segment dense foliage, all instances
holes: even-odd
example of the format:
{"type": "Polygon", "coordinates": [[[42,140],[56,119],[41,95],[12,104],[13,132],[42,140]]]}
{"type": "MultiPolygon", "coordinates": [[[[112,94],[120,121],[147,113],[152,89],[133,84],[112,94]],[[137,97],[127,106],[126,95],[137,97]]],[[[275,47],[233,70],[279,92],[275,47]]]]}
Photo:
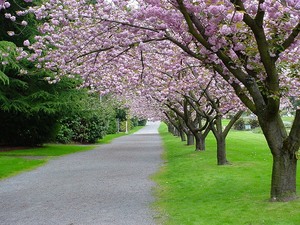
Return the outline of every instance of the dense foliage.
{"type": "Polygon", "coordinates": [[[99,138],[103,136],[107,128],[107,117],[114,117],[109,110],[104,110],[101,104],[91,104],[100,100],[90,96],[87,89],[78,90],[77,88],[80,84],[80,80],[67,78],[60,79],[60,82],[49,84],[48,77],[55,77],[54,72],[36,68],[34,63],[24,60],[16,61],[17,57],[18,47],[23,46],[26,41],[31,40],[37,32],[36,21],[32,15],[19,13],[28,3],[21,1],[17,2],[13,1],[5,10],[0,10],[0,22],[2,25],[0,32],[0,58],[1,62],[0,67],[0,145],[28,145],[33,146],[42,144],[46,142],[58,140],[62,142],[76,141],[86,143],[94,142],[99,138]],[[18,16],[14,15],[17,11],[18,16]]]}
{"type": "Polygon", "coordinates": [[[3,85],[0,86],[0,103],[1,107],[0,114],[0,143],[7,145],[35,145],[54,140],[59,126],[59,119],[65,115],[69,114],[71,109],[73,108],[74,101],[78,95],[77,91],[74,89],[77,85],[74,80],[66,79],[62,79],[59,83],[50,85],[48,82],[43,79],[45,75],[41,74],[30,74],[21,76],[17,74],[13,75],[13,71],[10,71],[9,84],[3,85]]]}
{"type": "Polygon", "coordinates": [[[241,118],[235,122],[234,127],[235,130],[244,130],[245,128],[245,122],[243,118],[241,118]]]}
{"type": "Polygon", "coordinates": [[[89,95],[85,90],[77,90],[85,93],[83,98],[76,102],[77,110],[75,110],[61,119],[60,122],[60,127],[56,140],[62,143],[78,142],[81,143],[95,143],[99,139],[103,137],[107,132],[116,133],[115,126],[111,125],[110,122],[115,119],[115,112],[113,108],[110,103],[111,99],[106,99],[105,102],[100,102],[98,97],[93,95],[89,95]]]}

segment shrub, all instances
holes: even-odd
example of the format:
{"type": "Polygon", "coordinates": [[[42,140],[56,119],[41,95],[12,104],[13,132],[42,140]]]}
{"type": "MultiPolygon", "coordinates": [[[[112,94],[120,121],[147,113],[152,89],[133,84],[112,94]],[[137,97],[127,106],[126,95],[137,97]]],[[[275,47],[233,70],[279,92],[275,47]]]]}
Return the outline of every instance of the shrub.
{"type": "Polygon", "coordinates": [[[57,130],[58,125],[57,122],[57,117],[54,115],[46,115],[42,113],[35,113],[30,116],[25,116],[22,111],[20,113],[0,111],[0,143],[13,146],[19,145],[24,146],[35,146],[40,145],[46,142],[53,141],[55,137],[57,130]]]}
{"type": "Polygon", "coordinates": [[[234,129],[237,130],[244,130],[245,128],[245,122],[243,118],[241,118],[237,120],[234,125],[234,129]]]}
{"type": "Polygon", "coordinates": [[[147,122],[147,120],[145,119],[140,120],[138,122],[138,126],[145,126],[147,122]]]}
{"type": "Polygon", "coordinates": [[[106,133],[109,134],[113,134],[117,132],[118,132],[118,119],[114,117],[110,117],[107,123],[107,128],[106,133]]]}
{"type": "Polygon", "coordinates": [[[65,124],[62,124],[60,127],[60,128],[56,137],[56,140],[61,143],[65,144],[67,143],[71,143],[73,140],[74,133],[72,129],[65,124]]]}
{"type": "Polygon", "coordinates": [[[133,127],[134,127],[138,126],[139,122],[138,118],[134,117],[132,118],[131,119],[131,123],[133,127]]]}
{"type": "MultiPolygon", "coordinates": [[[[120,124],[120,130],[121,132],[125,132],[126,130],[126,121],[122,121],[120,124]]],[[[133,128],[132,121],[131,120],[127,120],[127,129],[128,131],[132,129],[133,128]]]]}
{"type": "Polygon", "coordinates": [[[89,94],[86,90],[80,89],[82,94],[76,102],[74,100],[73,108],[67,116],[63,117],[60,121],[61,127],[58,135],[56,140],[63,143],[68,142],[90,143],[94,143],[98,141],[98,139],[103,137],[107,132],[116,133],[116,124],[115,119],[116,113],[113,108],[110,104],[110,99],[105,99],[105,97],[102,98],[102,101],[99,101],[99,96],[97,95],[89,94]]]}
{"type": "Polygon", "coordinates": [[[253,133],[262,134],[263,133],[260,127],[257,127],[252,130],[253,133]]]}
{"type": "Polygon", "coordinates": [[[292,126],[292,122],[287,121],[283,121],[285,127],[287,128],[291,128],[292,126]]]}
{"type": "Polygon", "coordinates": [[[105,122],[101,115],[94,114],[91,112],[86,112],[79,115],[74,115],[76,116],[66,118],[61,121],[62,124],[60,129],[59,134],[56,139],[62,143],[67,143],[72,141],[82,143],[95,143],[98,139],[103,137],[105,133],[106,129],[105,122]]]}
{"type": "Polygon", "coordinates": [[[146,119],[140,119],[136,117],[135,117],[131,119],[132,125],[133,127],[140,126],[145,126],[147,121],[146,119]]]}
{"type": "Polygon", "coordinates": [[[260,127],[259,123],[257,119],[251,119],[250,118],[249,123],[251,127],[251,129],[253,129],[259,127],[260,127]]]}

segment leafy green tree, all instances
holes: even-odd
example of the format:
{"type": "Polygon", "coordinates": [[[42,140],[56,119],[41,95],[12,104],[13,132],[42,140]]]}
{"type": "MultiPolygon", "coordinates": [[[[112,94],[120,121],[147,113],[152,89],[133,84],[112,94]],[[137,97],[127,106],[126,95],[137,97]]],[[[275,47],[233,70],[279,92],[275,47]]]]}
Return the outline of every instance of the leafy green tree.
{"type": "Polygon", "coordinates": [[[0,85],[0,104],[1,108],[0,113],[0,143],[8,145],[35,145],[54,140],[59,126],[59,119],[68,114],[77,107],[74,103],[76,98],[80,98],[80,94],[75,88],[78,84],[78,82],[67,78],[62,80],[56,84],[49,84],[44,78],[48,75],[44,73],[36,74],[36,73],[19,76],[18,70],[11,69],[9,72],[8,84],[4,85],[0,85]]]}
{"type": "Polygon", "coordinates": [[[24,41],[29,40],[37,32],[36,23],[32,15],[16,16],[16,19],[11,19],[15,12],[22,9],[30,4],[23,1],[11,1],[11,7],[0,11],[0,21],[2,28],[0,31],[0,123],[0,144],[5,145],[36,145],[53,140],[56,135],[59,125],[58,120],[75,107],[73,104],[75,98],[80,97],[78,92],[74,89],[80,82],[69,79],[62,79],[59,83],[50,85],[46,80],[46,77],[53,76],[49,71],[35,70],[33,63],[22,60],[17,62],[17,46],[23,46],[24,41]],[[13,32],[16,35],[8,35],[13,32]]]}

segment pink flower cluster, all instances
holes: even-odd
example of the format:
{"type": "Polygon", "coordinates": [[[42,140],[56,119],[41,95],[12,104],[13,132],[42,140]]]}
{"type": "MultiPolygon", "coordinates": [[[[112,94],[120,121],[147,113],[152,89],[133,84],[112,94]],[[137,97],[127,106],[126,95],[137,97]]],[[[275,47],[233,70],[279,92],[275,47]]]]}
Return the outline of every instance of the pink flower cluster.
{"type": "Polygon", "coordinates": [[[8,1],[4,0],[0,0],[0,10],[3,9],[9,8],[10,7],[10,3],[8,1]]]}
{"type": "Polygon", "coordinates": [[[294,76],[290,70],[281,70],[283,64],[288,68],[299,63],[300,47],[300,39],[298,34],[293,38],[293,29],[299,25],[300,17],[299,1],[293,0],[280,1],[274,0],[265,0],[261,5],[259,1],[247,0],[239,1],[241,5],[239,9],[230,0],[176,0],[145,0],[126,1],[116,0],[112,1],[98,0],[92,4],[82,0],[50,0],[39,6],[28,10],[36,15],[37,19],[47,19],[39,29],[41,34],[35,38],[35,43],[24,42],[34,53],[27,58],[36,62],[40,66],[60,72],[57,77],[66,76],[80,75],[84,81],[83,86],[88,86],[93,90],[105,93],[111,92],[123,95],[127,92],[159,101],[162,105],[170,101],[176,104],[183,96],[192,91],[197,96],[201,96],[201,89],[210,83],[209,89],[216,99],[223,99],[220,105],[224,113],[235,106],[243,107],[232,87],[238,87],[239,93],[243,92],[252,101],[251,90],[247,88],[247,82],[253,79],[257,84],[257,88],[266,88],[270,73],[265,58],[273,60],[278,74],[281,93],[277,94],[282,98],[299,97],[299,76],[294,76]],[[255,34],[254,19],[263,29],[262,38],[266,39],[262,45],[255,34]],[[262,46],[268,48],[262,55],[262,46]],[[287,42],[292,38],[292,43],[287,42]]]}

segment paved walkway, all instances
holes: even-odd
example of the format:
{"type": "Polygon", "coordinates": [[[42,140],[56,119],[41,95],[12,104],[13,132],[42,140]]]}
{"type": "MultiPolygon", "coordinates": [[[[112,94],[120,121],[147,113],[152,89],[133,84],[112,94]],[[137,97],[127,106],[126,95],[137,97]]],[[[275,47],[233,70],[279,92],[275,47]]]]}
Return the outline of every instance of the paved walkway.
{"type": "Polygon", "coordinates": [[[155,184],[149,180],[149,175],[156,172],[161,162],[160,155],[162,151],[160,138],[156,131],[160,123],[151,123],[135,134],[121,137],[106,145],[101,145],[94,150],[70,155],[51,160],[48,164],[33,171],[24,173],[6,180],[0,181],[0,225],[7,225],[130,225],[146,225],[155,224],[153,218],[154,213],[150,210],[149,205],[153,200],[151,193],[151,188],[155,184]]]}

